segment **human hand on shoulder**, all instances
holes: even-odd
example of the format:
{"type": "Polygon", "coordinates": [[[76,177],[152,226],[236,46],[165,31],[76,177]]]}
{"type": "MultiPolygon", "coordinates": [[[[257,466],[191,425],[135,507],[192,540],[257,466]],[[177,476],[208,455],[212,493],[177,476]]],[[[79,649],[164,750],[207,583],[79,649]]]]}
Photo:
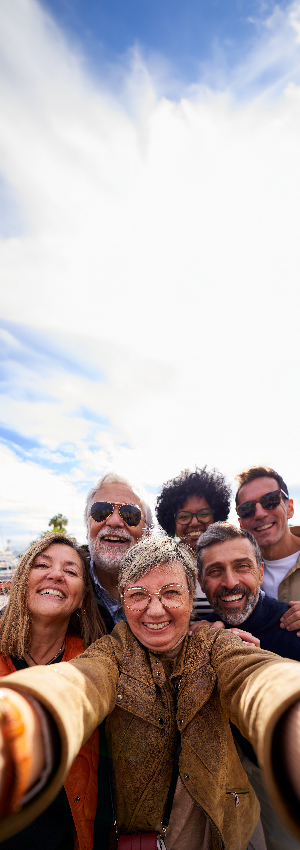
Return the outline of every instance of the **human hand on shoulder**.
{"type": "MultiPolygon", "coordinates": [[[[280,627],[285,628],[289,631],[297,631],[297,629],[300,629],[300,601],[290,601],[289,604],[291,610],[285,612],[280,619],[280,627]]],[[[296,636],[300,637],[300,631],[298,631],[296,636]]]]}
{"type": "Polygon", "coordinates": [[[222,621],[218,621],[211,623],[210,621],[204,620],[200,620],[202,621],[197,621],[190,624],[189,631],[189,635],[190,637],[193,633],[193,632],[198,630],[198,629],[208,625],[212,629],[220,628],[225,629],[225,625],[222,621]]]}
{"type": "Polygon", "coordinates": [[[232,634],[239,636],[242,640],[247,646],[252,646],[260,648],[260,640],[252,635],[252,634],[244,630],[237,628],[234,627],[229,630],[232,634]]]}

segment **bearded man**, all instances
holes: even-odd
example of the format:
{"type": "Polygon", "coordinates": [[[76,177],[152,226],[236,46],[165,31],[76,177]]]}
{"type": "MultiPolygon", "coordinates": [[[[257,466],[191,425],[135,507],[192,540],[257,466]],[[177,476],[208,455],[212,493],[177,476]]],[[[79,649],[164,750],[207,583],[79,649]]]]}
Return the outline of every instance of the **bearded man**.
{"type": "Polygon", "coordinates": [[[110,633],[116,623],[125,618],[118,596],[118,579],[120,564],[123,556],[130,547],[135,544],[149,531],[153,524],[151,509],[140,486],[135,485],[125,478],[113,472],[105,474],[89,492],[87,496],[85,511],[85,520],[87,527],[87,537],[90,556],[90,573],[97,603],[108,630],[110,633]]]}
{"type": "MultiPolygon", "coordinates": [[[[289,604],[267,596],[261,589],[264,573],[264,566],[257,541],[249,532],[224,522],[218,522],[209,527],[199,538],[197,546],[197,564],[200,583],[214,612],[205,619],[211,622],[221,621],[236,634],[247,640],[247,632],[259,639],[261,648],[270,650],[284,657],[300,661],[300,642],[296,632],[281,628],[281,618],[289,608],[289,604]]],[[[243,767],[258,797],[261,807],[261,820],[264,832],[267,850],[299,850],[299,842],[290,835],[278,819],[265,790],[262,773],[259,767],[252,747],[235,726],[231,726],[243,767]]]]}

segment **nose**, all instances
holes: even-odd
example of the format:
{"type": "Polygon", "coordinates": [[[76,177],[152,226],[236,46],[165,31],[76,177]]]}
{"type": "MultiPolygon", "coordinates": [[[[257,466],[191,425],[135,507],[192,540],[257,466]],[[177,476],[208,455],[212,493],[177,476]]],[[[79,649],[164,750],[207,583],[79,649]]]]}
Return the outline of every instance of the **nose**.
{"type": "Polygon", "coordinates": [[[49,579],[57,582],[63,579],[63,574],[62,567],[59,565],[51,565],[48,570],[47,573],[47,579],[49,579]]]}
{"type": "Polygon", "coordinates": [[[259,519],[263,517],[266,517],[268,512],[267,511],[265,508],[263,508],[260,502],[256,502],[255,511],[255,515],[254,515],[256,519],[259,519]]]}
{"type": "Polygon", "coordinates": [[[110,526],[113,527],[125,527],[125,524],[121,516],[117,507],[114,507],[113,513],[109,516],[105,522],[105,524],[110,526]]]}
{"type": "Polygon", "coordinates": [[[190,521],[189,525],[195,527],[193,528],[198,528],[199,526],[199,521],[197,517],[198,516],[193,516],[191,520],[190,521]]]}
{"type": "Polygon", "coordinates": [[[223,587],[227,587],[229,589],[233,588],[238,582],[237,583],[237,578],[232,568],[228,567],[224,573],[223,574],[222,579],[222,583],[221,581],[223,587]]]}
{"type": "Polygon", "coordinates": [[[157,595],[151,595],[151,600],[147,607],[147,613],[152,615],[153,616],[160,616],[162,612],[166,611],[165,610],[157,595]]]}

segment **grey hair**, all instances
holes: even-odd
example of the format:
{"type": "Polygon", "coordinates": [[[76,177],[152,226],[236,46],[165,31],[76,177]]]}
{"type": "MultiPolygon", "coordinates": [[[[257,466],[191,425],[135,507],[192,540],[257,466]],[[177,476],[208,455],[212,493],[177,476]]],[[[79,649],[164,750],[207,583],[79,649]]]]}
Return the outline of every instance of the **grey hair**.
{"type": "Polygon", "coordinates": [[[208,527],[199,538],[196,549],[197,557],[197,565],[200,578],[202,578],[203,570],[203,551],[212,545],[235,539],[244,538],[248,539],[254,550],[258,569],[259,571],[262,559],[259,547],[257,542],[251,533],[244,529],[239,528],[226,522],[216,522],[208,527]]]}
{"type": "Polygon", "coordinates": [[[146,492],[141,486],[136,484],[125,477],[115,472],[111,471],[104,474],[93,488],[91,488],[87,495],[84,516],[85,523],[88,524],[88,521],[90,508],[97,491],[106,485],[109,484],[119,483],[127,486],[137,496],[143,511],[146,528],[148,531],[153,525],[153,518],[151,508],[149,504],[146,500],[146,492]]]}
{"type": "Polygon", "coordinates": [[[131,547],[123,557],[119,573],[118,589],[121,597],[126,586],[132,582],[137,581],[153,569],[163,564],[171,564],[175,562],[182,564],[186,577],[190,596],[193,597],[196,588],[197,572],[194,562],[194,558],[192,553],[188,546],[181,542],[177,542],[166,535],[158,535],[145,538],[135,545],[131,547]]]}

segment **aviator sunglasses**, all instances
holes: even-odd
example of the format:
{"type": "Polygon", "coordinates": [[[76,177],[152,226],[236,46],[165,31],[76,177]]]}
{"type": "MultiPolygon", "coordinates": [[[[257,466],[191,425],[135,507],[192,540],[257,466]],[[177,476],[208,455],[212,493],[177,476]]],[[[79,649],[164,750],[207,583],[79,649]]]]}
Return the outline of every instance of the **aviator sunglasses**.
{"type": "Polygon", "coordinates": [[[112,515],[115,507],[117,507],[121,518],[128,526],[133,527],[138,525],[142,516],[140,508],[136,504],[122,503],[115,503],[103,501],[93,503],[90,509],[90,514],[96,522],[102,522],[112,515]]]}
{"type": "Polygon", "coordinates": [[[247,501],[236,507],[236,511],[239,517],[243,519],[252,517],[255,513],[257,503],[260,503],[264,510],[272,510],[280,504],[281,498],[281,493],[288,499],[288,495],[282,489],[278,489],[278,490],[270,492],[264,495],[260,498],[255,500],[247,501]]]}

